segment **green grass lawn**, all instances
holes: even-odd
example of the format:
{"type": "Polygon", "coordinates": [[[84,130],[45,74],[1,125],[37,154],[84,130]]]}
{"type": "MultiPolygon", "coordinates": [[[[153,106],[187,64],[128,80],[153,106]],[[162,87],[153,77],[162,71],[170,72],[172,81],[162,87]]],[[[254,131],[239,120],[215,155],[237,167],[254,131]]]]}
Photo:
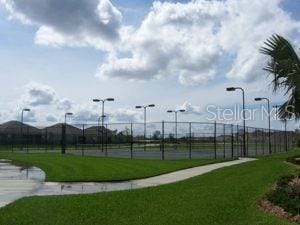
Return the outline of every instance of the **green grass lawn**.
{"type": "Polygon", "coordinates": [[[153,176],[174,171],[181,169],[188,168],[220,161],[207,159],[191,160],[177,160],[173,161],[151,160],[137,160],[114,158],[91,157],[85,156],[84,157],[71,155],[62,155],[54,153],[18,153],[0,152],[0,158],[11,159],[17,162],[27,163],[38,167],[46,172],[46,180],[49,181],[71,182],[82,181],[113,181],[128,180],[153,176]]]}
{"type": "Polygon", "coordinates": [[[299,150],[287,153],[275,154],[271,156],[263,157],[260,160],[230,167],[223,168],[188,180],[158,187],[129,191],[124,191],[84,195],[35,197],[24,198],[0,210],[0,224],[7,225],[93,225],[99,224],[114,225],[147,225],[212,225],[216,224],[221,225],[287,225],[292,223],[264,212],[260,209],[257,203],[271,187],[281,175],[295,172],[295,168],[284,162],[287,157],[300,154],[299,150]]]}

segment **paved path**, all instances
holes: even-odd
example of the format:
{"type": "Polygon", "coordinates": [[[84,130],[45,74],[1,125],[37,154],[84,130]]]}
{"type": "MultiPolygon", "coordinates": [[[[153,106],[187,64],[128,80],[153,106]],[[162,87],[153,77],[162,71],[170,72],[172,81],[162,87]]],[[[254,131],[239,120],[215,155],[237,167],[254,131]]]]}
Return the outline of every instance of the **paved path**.
{"type": "Polygon", "coordinates": [[[214,170],[225,167],[244,163],[256,160],[251,158],[242,158],[232,161],[219,163],[191,168],[149,178],[119,182],[97,182],[75,183],[44,182],[45,177],[45,173],[37,167],[27,168],[23,168],[13,165],[11,165],[9,161],[0,161],[0,208],[20,198],[27,196],[59,195],[80,194],[125,190],[136,189],[148,187],[153,187],[161,185],[168,184],[184,180],[207,173],[214,170]]]}

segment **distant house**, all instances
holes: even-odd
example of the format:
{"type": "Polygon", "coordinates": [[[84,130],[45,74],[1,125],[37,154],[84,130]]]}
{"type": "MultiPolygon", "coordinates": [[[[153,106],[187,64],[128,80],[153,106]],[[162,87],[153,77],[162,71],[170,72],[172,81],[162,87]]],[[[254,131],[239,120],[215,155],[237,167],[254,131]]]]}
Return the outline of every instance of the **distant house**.
{"type": "Polygon", "coordinates": [[[22,123],[18,121],[10,121],[0,125],[0,142],[3,144],[26,142],[34,143],[36,144],[41,143],[42,139],[42,131],[39,129],[30,125],[22,123]]]}
{"type": "Polygon", "coordinates": [[[108,143],[110,143],[113,137],[116,135],[117,131],[112,131],[109,129],[104,128],[106,127],[100,126],[90,126],[92,127],[85,128],[84,131],[85,143],[92,144],[101,143],[103,139],[103,141],[105,141],[107,140],[108,143]],[[104,139],[105,137],[106,139],[104,139]]]}
{"type": "MultiPolygon", "coordinates": [[[[47,143],[55,144],[59,144],[61,143],[62,135],[62,129],[63,123],[59,123],[42,129],[44,136],[47,141],[47,143]]],[[[76,127],[68,124],[66,126],[66,142],[70,144],[74,144],[78,143],[83,135],[83,133],[82,129],[76,127]]]]}
{"type": "Polygon", "coordinates": [[[227,142],[232,140],[232,135],[231,134],[229,135],[220,135],[216,137],[216,140],[219,141],[226,141],[227,142]]]}

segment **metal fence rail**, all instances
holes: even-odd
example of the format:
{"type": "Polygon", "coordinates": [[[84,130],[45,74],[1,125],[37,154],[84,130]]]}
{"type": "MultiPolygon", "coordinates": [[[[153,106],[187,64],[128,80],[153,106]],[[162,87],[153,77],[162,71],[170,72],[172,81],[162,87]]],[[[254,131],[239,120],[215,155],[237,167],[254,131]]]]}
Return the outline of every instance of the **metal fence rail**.
{"type": "MultiPolygon", "coordinates": [[[[0,150],[16,152],[59,152],[72,154],[102,156],[133,158],[156,159],[186,159],[207,158],[224,159],[243,156],[243,127],[236,125],[216,123],[178,122],[177,125],[173,122],[160,122],[146,123],[146,134],[144,123],[112,123],[101,126],[97,124],[58,124],[48,127],[42,128],[38,128],[26,125],[16,124],[5,127],[0,126],[0,150]]],[[[252,156],[269,154],[269,130],[260,128],[246,127],[246,152],[247,156],[252,156]]],[[[271,152],[278,152],[287,151],[295,146],[298,138],[296,133],[292,131],[271,130],[270,140],[271,144],[271,152]]]]}

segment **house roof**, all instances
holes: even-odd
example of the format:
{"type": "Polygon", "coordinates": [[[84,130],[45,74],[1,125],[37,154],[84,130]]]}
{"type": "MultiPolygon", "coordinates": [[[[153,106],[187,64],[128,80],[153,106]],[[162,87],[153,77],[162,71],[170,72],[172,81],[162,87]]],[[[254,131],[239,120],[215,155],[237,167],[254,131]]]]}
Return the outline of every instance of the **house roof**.
{"type": "Polygon", "coordinates": [[[11,121],[1,124],[0,125],[0,133],[7,133],[7,134],[11,133],[18,134],[16,133],[21,133],[21,126],[24,134],[28,133],[36,135],[41,134],[41,130],[33,126],[28,125],[28,124],[22,123],[18,121],[11,121]]]}

